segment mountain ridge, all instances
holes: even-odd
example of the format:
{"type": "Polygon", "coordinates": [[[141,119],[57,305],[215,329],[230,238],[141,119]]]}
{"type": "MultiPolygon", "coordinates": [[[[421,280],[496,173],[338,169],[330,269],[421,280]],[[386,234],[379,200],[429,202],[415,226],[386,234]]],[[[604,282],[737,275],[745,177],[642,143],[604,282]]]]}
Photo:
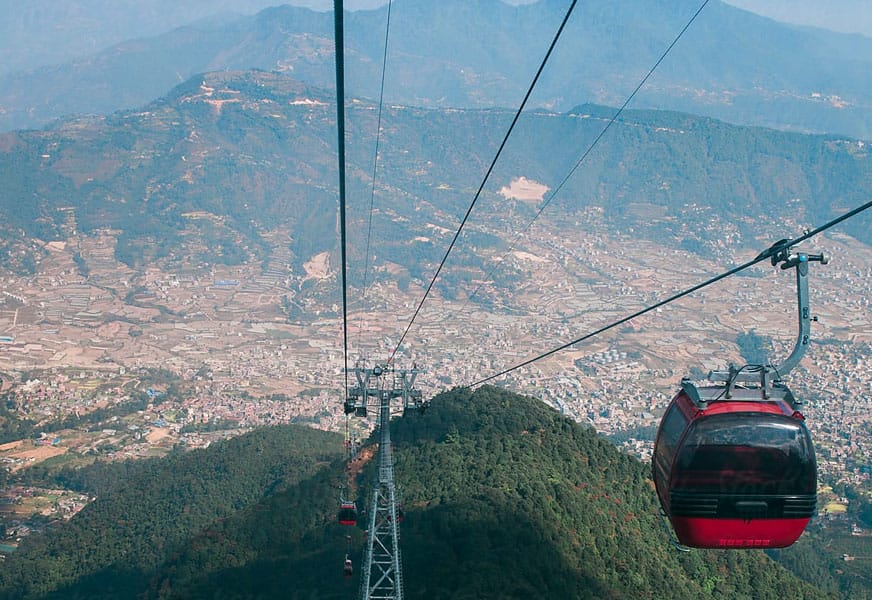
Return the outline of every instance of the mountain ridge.
{"type": "MultiPolygon", "coordinates": [[[[712,2],[633,102],[639,108],[661,108],[703,114],[734,122],[817,132],[840,132],[857,137],[872,138],[866,119],[867,99],[872,93],[871,62],[872,39],[789,27],[718,2],[712,2]]],[[[0,77],[0,129],[35,127],[68,113],[100,113],[140,105],[166,93],[173,85],[199,72],[218,69],[258,69],[288,71],[312,85],[330,88],[334,85],[331,14],[285,5],[219,25],[188,26],[148,39],[126,42],[74,64],[0,77]]],[[[545,2],[515,7],[496,1],[487,5],[458,2],[440,3],[439,9],[409,1],[395,3],[385,93],[388,101],[432,107],[468,107],[511,106],[519,101],[566,8],[562,4],[545,2]]],[[[563,110],[580,102],[620,105],[696,9],[695,3],[660,2],[655,6],[634,0],[620,10],[605,1],[579,6],[531,99],[534,105],[563,110]]],[[[346,90],[361,97],[378,98],[386,6],[376,10],[348,13],[346,21],[346,90]]]]}
{"type": "MultiPolygon", "coordinates": [[[[296,269],[318,252],[335,252],[335,121],[329,92],[279,74],[253,71],[212,73],[194,77],[151,106],[98,118],[71,120],[54,129],[0,134],[0,171],[7,185],[0,204],[8,219],[2,226],[7,268],[32,268],[44,251],[33,245],[103,230],[115,231],[115,259],[131,268],[147,260],[179,261],[182,246],[193,260],[217,261],[232,264],[265,259],[275,245],[275,232],[286,234],[296,269]]],[[[865,143],[837,136],[810,136],[727,124],[717,120],[672,112],[625,111],[580,170],[563,186],[548,214],[572,215],[596,205],[616,228],[636,228],[640,234],[660,240],[665,232],[699,250],[711,242],[703,230],[720,221],[739,228],[744,240],[777,235],[786,223],[818,224],[863,202],[872,191],[872,164],[865,143]],[[639,221],[627,206],[654,207],[661,217],[639,221]]],[[[418,235],[413,224],[423,218],[449,230],[454,227],[496,145],[496,134],[511,116],[502,110],[432,110],[394,105],[384,110],[378,194],[381,209],[397,216],[375,221],[376,237],[415,278],[422,278],[426,265],[438,259],[440,236],[414,249],[404,242],[418,235]]],[[[584,104],[567,113],[535,111],[523,115],[494,172],[477,211],[500,215],[505,199],[496,191],[520,175],[552,188],[573,169],[578,156],[613,118],[614,109],[584,104]]],[[[355,102],[348,108],[350,197],[366,197],[373,192],[371,174],[376,112],[374,104],[355,102]]],[[[847,223],[847,232],[870,244],[868,215],[847,223]]],[[[497,233],[479,225],[480,247],[499,245],[497,233]]],[[[364,205],[349,206],[351,223],[365,223],[364,205]]],[[[519,217],[531,209],[519,206],[519,217]]]]}

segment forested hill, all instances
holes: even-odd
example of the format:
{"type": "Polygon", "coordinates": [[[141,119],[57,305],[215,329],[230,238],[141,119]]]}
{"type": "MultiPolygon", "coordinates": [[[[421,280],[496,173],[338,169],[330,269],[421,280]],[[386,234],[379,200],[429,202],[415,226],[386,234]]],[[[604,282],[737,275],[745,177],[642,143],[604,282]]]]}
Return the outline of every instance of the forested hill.
{"type": "MultiPolygon", "coordinates": [[[[460,598],[827,598],[825,593],[798,579],[761,552],[674,551],[659,516],[648,466],[623,453],[589,429],[572,422],[536,400],[487,386],[473,393],[460,389],[437,396],[428,411],[392,421],[396,472],[406,516],[400,530],[406,597],[419,599],[460,598]]],[[[340,576],[349,534],[354,565],[361,565],[364,531],[336,524],[337,486],[351,482],[360,507],[366,504],[375,472],[370,446],[356,480],[336,457],[341,445],[337,435],[292,426],[264,429],[202,450],[175,454],[165,460],[131,464],[115,471],[112,483],[78,476],[79,485],[100,486],[104,495],[67,524],[28,540],[0,569],[0,599],[83,598],[347,598],[355,595],[359,581],[340,576]]]]}
{"type": "Polygon", "coordinates": [[[70,521],[47,531],[44,535],[32,534],[24,539],[16,552],[8,555],[0,570],[0,598],[116,599],[134,597],[136,591],[146,588],[157,566],[190,546],[190,539],[208,527],[261,502],[263,498],[296,486],[316,473],[329,472],[322,467],[341,458],[343,451],[341,436],[297,425],[267,428],[190,452],[176,452],[165,458],[112,464],[100,464],[73,472],[60,472],[44,483],[71,486],[99,497],[70,521]]]}
{"type": "Polygon", "coordinates": [[[598,437],[594,430],[571,421],[536,400],[486,386],[473,393],[457,390],[434,399],[435,411],[400,423],[393,437],[398,448],[397,477],[403,483],[409,514],[402,532],[408,597],[621,598],[740,598],[823,597],[820,592],[801,582],[761,553],[698,551],[685,554],[673,550],[659,516],[649,467],[598,437]],[[434,564],[432,557],[447,558],[434,564]]]}
{"type": "MultiPolygon", "coordinates": [[[[648,466],[621,452],[589,430],[561,416],[538,401],[487,386],[473,393],[462,389],[436,396],[429,411],[392,422],[397,478],[405,510],[401,539],[406,597],[412,599],[471,598],[756,598],[827,598],[825,594],[793,576],[761,552],[674,551],[659,518],[648,466]]],[[[140,588],[143,578],[129,579],[129,587],[99,588],[100,576],[121,587],[124,560],[49,597],[238,598],[348,598],[357,595],[364,531],[335,524],[336,484],[343,470],[336,464],[273,494],[191,537],[152,571],[147,585],[140,588]],[[356,573],[352,580],[343,579],[341,571],[349,533],[356,573]]],[[[120,531],[115,514],[89,526],[101,544],[111,545],[120,531]]],[[[44,549],[44,567],[72,572],[86,560],[75,554],[52,559],[44,549]]],[[[356,482],[358,500],[362,505],[371,489],[375,461],[369,461],[356,482]]],[[[85,542],[82,530],[73,538],[62,530],[54,534],[54,552],[75,540],[85,542]]],[[[155,509],[149,494],[141,494],[138,503],[155,509]]],[[[169,490],[174,478],[167,473],[164,484],[169,490]]]]}

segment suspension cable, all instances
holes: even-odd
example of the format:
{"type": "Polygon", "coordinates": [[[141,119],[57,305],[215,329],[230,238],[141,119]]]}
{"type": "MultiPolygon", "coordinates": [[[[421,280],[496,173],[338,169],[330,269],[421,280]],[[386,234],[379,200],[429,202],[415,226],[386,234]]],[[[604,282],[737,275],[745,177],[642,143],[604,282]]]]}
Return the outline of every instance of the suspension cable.
{"type": "Polygon", "coordinates": [[[341,247],[341,269],[343,344],[344,348],[344,375],[345,387],[343,391],[343,400],[348,392],[348,337],[347,314],[347,289],[346,272],[347,268],[346,241],[346,165],[345,161],[344,76],[344,26],[343,19],[344,15],[343,0],[334,0],[335,52],[337,109],[338,158],[339,178],[339,208],[341,247]]]}
{"type": "Polygon", "coordinates": [[[802,242],[872,207],[872,200],[828,222],[823,225],[792,240],[781,240],[755,258],[683,291],[611,323],[583,336],[537,356],[471,384],[467,387],[474,387],[490,381],[550,356],[569,347],[596,336],[636,318],[735,274],[768,259],[782,249],[802,242]]]}
{"type": "MultiPolygon", "coordinates": [[[[367,283],[370,255],[370,248],[374,199],[379,151],[385,81],[391,14],[392,0],[388,1],[387,18],[384,42],[384,49],[377,119],[377,126],[372,175],[372,182],[365,250],[365,262],[362,287],[362,299],[365,300],[367,289],[367,283]]],[[[362,336],[363,322],[363,317],[361,313],[358,329],[358,347],[362,336]]]]}
{"type": "Polygon", "coordinates": [[[472,293],[468,295],[464,303],[457,312],[461,312],[481,289],[500,265],[504,264],[504,260],[516,247],[518,240],[527,233],[535,222],[566,184],[580,166],[587,158],[606,133],[616,121],[647,81],[699,15],[709,2],[709,0],[704,0],[694,14],[684,26],[627,98],[583,153],[575,164],[549,195],[548,199],[542,204],[529,222],[515,236],[507,251],[503,255],[501,260],[497,261],[496,265],[490,269],[472,293]]]}
{"type": "Polygon", "coordinates": [[[430,293],[448,257],[455,245],[472,211],[502,152],[532,93],[534,88],[550,57],[569,19],[578,0],[572,0],[570,5],[518,109],[490,165],[453,238],[446,251],[410,321],[388,360],[388,365],[392,362],[430,293]]]}

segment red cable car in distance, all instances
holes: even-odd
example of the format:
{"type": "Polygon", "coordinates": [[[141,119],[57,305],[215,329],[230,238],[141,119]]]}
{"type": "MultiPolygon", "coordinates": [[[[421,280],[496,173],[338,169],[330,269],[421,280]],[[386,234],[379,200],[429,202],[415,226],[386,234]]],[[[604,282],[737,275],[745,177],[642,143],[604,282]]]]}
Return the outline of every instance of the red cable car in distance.
{"type": "Polygon", "coordinates": [[[768,251],[774,265],[782,262],[781,269],[796,268],[799,309],[799,336],[792,352],[781,366],[750,366],[708,373],[714,385],[698,386],[688,379],[681,380],[681,388],[669,405],[660,423],[652,459],[652,473],[659,500],[681,546],[697,548],[780,548],[793,544],[803,532],[816,509],[817,471],[812,440],[799,409],[801,403],[779,379],[798,364],[808,345],[810,333],[807,275],[809,261],[828,262],[825,256],[797,253],[780,243],[768,251]]]}
{"type": "Polygon", "coordinates": [[[357,524],[357,510],[355,502],[350,502],[342,501],[337,516],[339,524],[353,526],[357,524]]]}

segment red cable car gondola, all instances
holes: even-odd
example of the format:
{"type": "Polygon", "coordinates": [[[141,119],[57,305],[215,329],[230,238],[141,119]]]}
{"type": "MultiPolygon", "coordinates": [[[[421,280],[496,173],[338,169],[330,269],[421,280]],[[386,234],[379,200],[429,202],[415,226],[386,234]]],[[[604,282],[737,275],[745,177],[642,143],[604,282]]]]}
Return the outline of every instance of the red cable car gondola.
{"type": "Polygon", "coordinates": [[[811,437],[798,410],[800,403],[779,379],[798,363],[809,343],[810,317],[806,276],[809,261],[828,262],[823,255],[795,254],[790,248],[778,247],[771,251],[773,265],[783,261],[782,269],[796,268],[800,331],[793,352],[780,367],[757,366],[710,373],[708,378],[720,384],[700,387],[686,379],[665,412],[658,431],[652,462],[653,479],[662,508],[672,524],[678,543],[688,547],[705,548],[774,548],[790,546],[799,538],[816,509],[816,464],[811,437]]]}
{"type": "Polygon", "coordinates": [[[354,502],[348,502],[342,501],[338,513],[338,520],[339,524],[352,526],[357,524],[357,510],[354,502]]]}
{"type": "MultiPolygon", "coordinates": [[[[701,548],[769,548],[790,546],[801,535],[816,507],[816,464],[811,438],[800,413],[791,406],[789,390],[776,388],[770,398],[760,401],[760,389],[734,389],[731,399],[710,401],[708,408],[702,408],[693,401],[686,387],[676,395],[665,414],[658,433],[653,461],[654,481],[661,504],[671,521],[679,542],[685,546],[701,548]]],[[[714,386],[697,390],[702,398],[724,393],[724,387],[714,386]]]]}

